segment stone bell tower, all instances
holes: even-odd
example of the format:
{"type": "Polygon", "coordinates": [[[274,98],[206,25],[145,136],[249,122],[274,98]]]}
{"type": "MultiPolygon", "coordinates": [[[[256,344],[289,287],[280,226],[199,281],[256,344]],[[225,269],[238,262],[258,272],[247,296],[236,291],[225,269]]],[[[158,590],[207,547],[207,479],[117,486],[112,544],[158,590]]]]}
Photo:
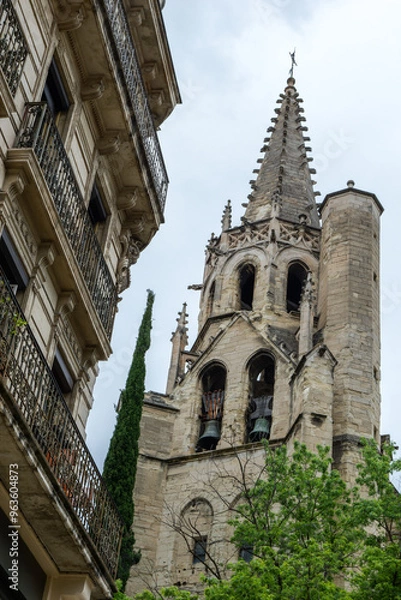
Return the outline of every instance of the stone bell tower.
{"type": "Polygon", "coordinates": [[[331,448],[335,466],[348,482],[354,479],[361,436],[379,440],[380,398],[379,249],[379,223],[382,207],[374,194],[356,189],[351,181],[344,190],[328,194],[320,206],[316,205],[313,178],[302,101],[290,76],[268,129],[241,225],[232,226],[230,200],[224,208],[221,233],[208,241],[202,285],[194,286],[201,292],[198,335],[191,349],[187,349],[187,322],[186,305],[180,313],[175,333],[166,394],[148,393],[145,399],[135,499],[135,536],[144,558],[133,570],[127,592],[140,591],[147,571],[162,585],[177,583],[196,590],[200,572],[236,559],[236,550],[231,546],[227,507],[235,505],[237,490],[224,488],[224,474],[235,473],[241,457],[251,458],[254,465],[263,461],[262,439],[268,439],[271,445],[287,444],[290,449],[296,439],[314,450],[318,444],[331,448]]]}

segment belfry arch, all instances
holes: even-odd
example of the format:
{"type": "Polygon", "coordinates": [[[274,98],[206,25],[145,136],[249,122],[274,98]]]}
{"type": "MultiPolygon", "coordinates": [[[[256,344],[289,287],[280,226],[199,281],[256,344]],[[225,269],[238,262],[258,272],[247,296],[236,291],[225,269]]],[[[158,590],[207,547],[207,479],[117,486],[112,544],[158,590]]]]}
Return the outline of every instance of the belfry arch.
{"type": "Polygon", "coordinates": [[[287,273],[286,303],[287,312],[298,312],[302,294],[303,287],[307,278],[308,270],[304,264],[300,262],[295,262],[289,265],[287,273]]]}
{"type": "Polygon", "coordinates": [[[271,430],[273,404],[275,381],[275,359],[271,354],[265,351],[261,351],[254,356],[249,362],[248,366],[249,388],[249,402],[246,417],[246,442],[254,442],[263,439],[269,439],[271,430]]]}
{"type": "Polygon", "coordinates": [[[242,265],[239,269],[239,308],[242,310],[252,310],[253,306],[255,286],[256,270],[254,265],[250,263],[247,263],[242,265]]]}
{"type": "Polygon", "coordinates": [[[199,438],[197,444],[196,450],[199,451],[215,449],[221,437],[221,427],[223,416],[224,401],[225,397],[226,377],[227,375],[225,367],[220,363],[213,363],[208,365],[201,375],[200,379],[202,396],[201,405],[200,418],[201,422],[199,438]]]}

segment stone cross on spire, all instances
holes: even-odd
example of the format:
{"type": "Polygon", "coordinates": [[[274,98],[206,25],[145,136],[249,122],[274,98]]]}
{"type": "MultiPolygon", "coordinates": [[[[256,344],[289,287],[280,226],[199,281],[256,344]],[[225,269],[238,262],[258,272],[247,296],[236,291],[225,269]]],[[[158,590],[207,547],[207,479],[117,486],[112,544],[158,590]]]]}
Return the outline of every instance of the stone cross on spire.
{"type": "Polygon", "coordinates": [[[295,47],[293,53],[289,52],[291,59],[291,67],[289,73],[290,78],[293,78],[293,74],[294,66],[298,66],[295,60],[295,54],[296,50],[295,47]]]}

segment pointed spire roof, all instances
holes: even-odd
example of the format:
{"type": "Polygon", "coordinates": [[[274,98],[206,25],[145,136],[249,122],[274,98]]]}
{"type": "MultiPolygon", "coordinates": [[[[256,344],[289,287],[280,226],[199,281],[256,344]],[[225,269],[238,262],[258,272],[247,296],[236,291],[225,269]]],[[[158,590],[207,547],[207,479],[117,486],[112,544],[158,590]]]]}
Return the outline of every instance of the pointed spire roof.
{"type": "Polygon", "coordinates": [[[177,325],[175,332],[172,333],[173,336],[177,334],[178,334],[183,337],[185,337],[186,343],[187,341],[186,339],[188,330],[187,325],[188,321],[187,320],[188,315],[186,312],[187,304],[185,301],[183,304],[182,311],[178,312],[177,325]]]}
{"type": "Polygon", "coordinates": [[[183,375],[185,367],[185,360],[183,357],[183,353],[188,342],[188,338],[187,334],[188,330],[187,325],[187,319],[188,315],[186,312],[187,304],[184,302],[182,309],[178,314],[177,322],[177,326],[175,330],[172,334],[172,350],[166,390],[167,395],[171,394],[177,382],[177,378],[183,375]]]}
{"type": "Polygon", "coordinates": [[[273,205],[279,206],[278,217],[299,224],[300,215],[306,215],[306,223],[319,228],[319,220],[311,175],[316,170],[310,169],[309,164],[312,159],[306,156],[309,149],[305,144],[310,138],[304,136],[304,132],[308,130],[304,125],[303,108],[299,105],[302,101],[295,87],[295,79],[291,76],[287,81],[287,86],[277,102],[281,106],[275,110],[277,116],[272,119],[273,125],[266,130],[272,135],[264,140],[265,144],[261,150],[264,154],[263,159],[259,159],[260,166],[256,180],[250,182],[253,190],[250,195],[244,218],[248,221],[255,222],[273,216],[273,205]]]}
{"type": "Polygon", "coordinates": [[[226,231],[230,229],[232,225],[232,213],[231,200],[228,200],[223,212],[222,221],[222,232],[226,231]]]}

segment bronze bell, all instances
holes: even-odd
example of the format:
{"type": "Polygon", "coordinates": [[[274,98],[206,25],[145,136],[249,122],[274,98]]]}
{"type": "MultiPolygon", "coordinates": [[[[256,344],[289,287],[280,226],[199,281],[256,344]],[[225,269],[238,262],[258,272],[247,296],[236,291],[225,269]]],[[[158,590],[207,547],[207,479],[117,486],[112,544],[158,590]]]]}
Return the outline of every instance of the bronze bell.
{"type": "Polygon", "coordinates": [[[210,420],[205,423],[205,428],[203,433],[198,441],[198,446],[204,449],[209,450],[214,449],[219,441],[221,436],[220,429],[220,422],[217,420],[210,420]]]}
{"type": "Polygon", "coordinates": [[[270,432],[270,422],[264,417],[260,417],[256,419],[255,424],[253,429],[249,435],[250,441],[254,442],[263,439],[268,439],[270,432]]]}

